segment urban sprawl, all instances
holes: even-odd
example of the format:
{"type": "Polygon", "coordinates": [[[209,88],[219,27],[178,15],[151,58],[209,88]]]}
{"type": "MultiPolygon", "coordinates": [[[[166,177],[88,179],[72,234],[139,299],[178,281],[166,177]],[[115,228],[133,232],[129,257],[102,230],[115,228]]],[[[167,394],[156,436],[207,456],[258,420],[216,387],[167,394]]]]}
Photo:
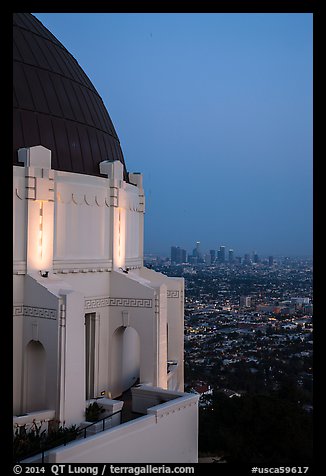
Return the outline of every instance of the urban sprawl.
{"type": "Polygon", "coordinates": [[[220,392],[230,398],[238,398],[247,393],[269,393],[286,389],[288,399],[292,396],[307,413],[312,411],[312,388],[313,374],[312,363],[313,331],[312,258],[272,257],[260,258],[256,253],[248,254],[243,257],[235,257],[232,249],[226,257],[225,246],[216,251],[212,250],[205,255],[201,255],[198,242],[189,258],[179,247],[171,247],[171,258],[146,256],[146,264],[170,276],[182,276],[185,280],[185,386],[187,391],[195,391],[201,394],[200,405],[205,408],[211,405],[214,392],[220,392]]]}

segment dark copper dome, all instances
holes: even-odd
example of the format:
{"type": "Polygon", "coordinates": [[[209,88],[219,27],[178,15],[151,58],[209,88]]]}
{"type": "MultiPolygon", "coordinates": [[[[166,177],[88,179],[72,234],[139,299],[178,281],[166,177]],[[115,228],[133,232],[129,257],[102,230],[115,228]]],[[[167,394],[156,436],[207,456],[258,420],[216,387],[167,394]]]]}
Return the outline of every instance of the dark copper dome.
{"type": "Polygon", "coordinates": [[[52,151],[52,169],[99,176],[99,163],[104,160],[120,160],[124,165],[126,178],[127,174],[120,143],[112,122],[100,96],[87,76],[74,58],[58,40],[30,13],[15,13],[13,18],[13,165],[22,165],[18,160],[17,149],[41,144],[52,151]]]}

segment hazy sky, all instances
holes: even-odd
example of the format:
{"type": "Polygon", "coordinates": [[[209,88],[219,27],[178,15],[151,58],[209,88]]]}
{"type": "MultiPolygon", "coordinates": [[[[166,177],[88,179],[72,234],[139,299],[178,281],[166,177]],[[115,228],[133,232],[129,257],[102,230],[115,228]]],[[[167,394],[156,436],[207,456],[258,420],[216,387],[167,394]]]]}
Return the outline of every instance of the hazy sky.
{"type": "Polygon", "coordinates": [[[177,245],[191,252],[196,241],[201,241],[203,250],[217,249],[221,244],[234,249],[237,256],[254,250],[263,255],[309,255],[312,250],[312,14],[306,13],[239,13],[173,13],[169,14],[85,13],[35,13],[36,17],[58,38],[76,59],[89,77],[106,105],[119,137],[128,171],[142,172],[146,197],[145,234],[145,253],[169,253],[170,245],[177,245]]]}

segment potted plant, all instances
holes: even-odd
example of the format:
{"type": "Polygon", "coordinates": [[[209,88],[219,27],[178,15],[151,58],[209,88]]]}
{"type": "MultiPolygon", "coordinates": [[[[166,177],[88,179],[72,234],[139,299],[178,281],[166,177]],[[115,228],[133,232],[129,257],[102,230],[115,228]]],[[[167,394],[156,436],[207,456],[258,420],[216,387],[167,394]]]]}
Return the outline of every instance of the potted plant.
{"type": "Polygon", "coordinates": [[[86,408],[85,413],[85,421],[81,423],[80,428],[84,428],[87,435],[91,435],[97,433],[103,429],[103,422],[98,420],[105,417],[106,412],[104,407],[93,400],[86,408]]]}
{"type": "Polygon", "coordinates": [[[89,422],[95,422],[99,420],[105,411],[104,406],[100,405],[95,401],[95,402],[90,403],[86,409],[85,413],[86,419],[89,422]]]}

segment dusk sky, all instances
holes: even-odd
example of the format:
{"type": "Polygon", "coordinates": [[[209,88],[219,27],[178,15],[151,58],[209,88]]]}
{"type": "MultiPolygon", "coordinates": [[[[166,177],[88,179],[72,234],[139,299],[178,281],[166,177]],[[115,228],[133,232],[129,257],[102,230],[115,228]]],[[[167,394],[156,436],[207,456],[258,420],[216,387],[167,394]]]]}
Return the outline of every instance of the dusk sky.
{"type": "Polygon", "coordinates": [[[105,103],[120,140],[128,172],[142,172],[146,199],[145,230],[145,253],[159,253],[169,255],[171,245],[177,245],[191,252],[197,240],[201,242],[202,250],[216,249],[221,245],[234,249],[236,256],[255,251],[262,256],[270,255],[279,256],[312,255],[312,99],[313,15],[308,13],[222,13],[121,14],[111,13],[33,13],[63,43],[87,74],[105,103]]]}

